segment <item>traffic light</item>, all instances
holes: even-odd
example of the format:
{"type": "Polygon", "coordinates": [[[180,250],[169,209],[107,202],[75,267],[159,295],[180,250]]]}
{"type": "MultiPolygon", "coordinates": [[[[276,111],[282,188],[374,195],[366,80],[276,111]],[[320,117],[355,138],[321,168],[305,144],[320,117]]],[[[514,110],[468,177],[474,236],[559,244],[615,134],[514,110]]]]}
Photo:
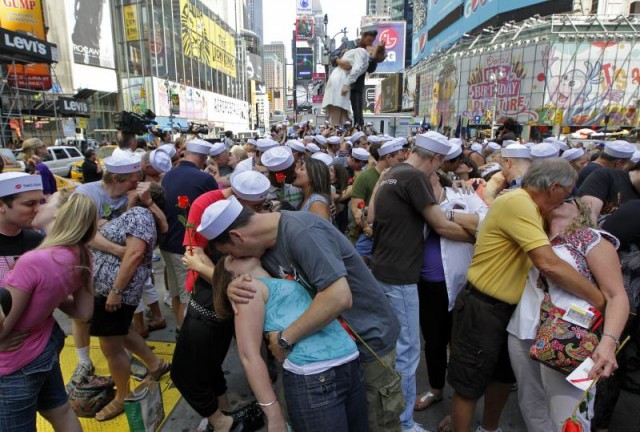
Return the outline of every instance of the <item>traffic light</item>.
{"type": "Polygon", "coordinates": [[[491,120],[492,118],[492,110],[488,109],[486,113],[486,115],[487,119],[491,120]]]}

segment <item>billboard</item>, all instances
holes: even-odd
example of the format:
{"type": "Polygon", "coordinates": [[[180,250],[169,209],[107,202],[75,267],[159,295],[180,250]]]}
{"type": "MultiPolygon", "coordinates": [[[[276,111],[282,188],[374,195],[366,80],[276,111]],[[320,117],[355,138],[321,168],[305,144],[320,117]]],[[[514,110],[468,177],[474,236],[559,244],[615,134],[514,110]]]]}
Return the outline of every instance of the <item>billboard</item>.
{"type": "Polygon", "coordinates": [[[296,50],[296,64],[295,68],[296,74],[296,80],[301,81],[310,80],[313,72],[313,52],[311,48],[303,47],[297,47],[296,50]]]}
{"type": "Polygon", "coordinates": [[[427,11],[430,0],[414,0],[414,17],[412,39],[412,57],[411,61],[412,65],[415,64],[425,57],[424,53],[424,49],[426,45],[427,35],[427,11]]]}
{"type": "Polygon", "coordinates": [[[404,79],[402,95],[402,100],[401,109],[404,111],[414,110],[415,106],[416,96],[416,90],[417,72],[414,68],[413,70],[409,71],[404,74],[404,79]]]}
{"type": "Polygon", "coordinates": [[[380,113],[392,113],[400,111],[401,105],[402,81],[402,74],[394,74],[382,80],[381,87],[381,102],[380,113]]]}
{"type": "Polygon", "coordinates": [[[65,5],[68,26],[73,29],[70,36],[74,63],[104,68],[115,69],[114,45],[113,38],[110,0],[65,0],[65,5]]]}
{"type": "Polygon", "coordinates": [[[296,19],[296,41],[305,41],[309,40],[313,38],[313,26],[314,24],[313,19],[301,18],[296,19]]]}
{"type": "Polygon", "coordinates": [[[417,54],[412,57],[417,61],[428,56],[434,52],[447,47],[459,40],[464,35],[497,15],[538,4],[556,0],[475,0],[453,1],[430,0],[430,6],[427,12],[426,28],[428,32],[450,13],[459,8],[460,17],[449,24],[441,31],[430,37],[428,35],[423,49],[419,49],[417,54]]]}
{"type": "Polygon", "coordinates": [[[404,71],[405,55],[406,22],[401,22],[383,22],[375,24],[378,34],[374,42],[374,46],[384,41],[387,52],[387,56],[384,62],[378,64],[376,73],[394,73],[404,71]]]}
{"type": "Polygon", "coordinates": [[[298,0],[296,1],[297,7],[296,6],[297,11],[297,15],[308,15],[313,13],[313,5],[312,0],[298,0]]]}
{"type": "MultiPolygon", "coordinates": [[[[37,39],[46,40],[44,29],[42,5],[40,0],[34,0],[26,2],[20,2],[16,1],[12,2],[6,1],[0,3],[0,25],[3,29],[26,34],[37,39]]],[[[8,66],[8,71],[7,71],[9,84],[15,87],[36,90],[50,90],[52,83],[49,66],[45,64],[29,64],[25,65],[8,66]]]]}
{"type": "Polygon", "coordinates": [[[236,52],[235,37],[188,0],[180,0],[180,15],[182,30],[182,50],[185,55],[201,62],[234,78],[236,77],[236,52]]]}

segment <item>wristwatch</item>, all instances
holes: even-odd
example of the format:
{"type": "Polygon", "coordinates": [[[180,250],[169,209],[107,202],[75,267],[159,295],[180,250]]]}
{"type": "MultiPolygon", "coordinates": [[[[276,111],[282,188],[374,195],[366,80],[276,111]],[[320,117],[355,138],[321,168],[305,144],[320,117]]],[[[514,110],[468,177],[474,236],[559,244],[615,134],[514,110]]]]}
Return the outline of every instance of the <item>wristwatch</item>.
{"type": "Polygon", "coordinates": [[[112,288],[110,291],[117,295],[121,295],[123,294],[123,290],[118,289],[116,288],[112,288]]]}
{"type": "Polygon", "coordinates": [[[277,335],[278,343],[280,347],[286,350],[291,350],[294,346],[288,342],[283,336],[283,331],[279,331],[277,335]]]}

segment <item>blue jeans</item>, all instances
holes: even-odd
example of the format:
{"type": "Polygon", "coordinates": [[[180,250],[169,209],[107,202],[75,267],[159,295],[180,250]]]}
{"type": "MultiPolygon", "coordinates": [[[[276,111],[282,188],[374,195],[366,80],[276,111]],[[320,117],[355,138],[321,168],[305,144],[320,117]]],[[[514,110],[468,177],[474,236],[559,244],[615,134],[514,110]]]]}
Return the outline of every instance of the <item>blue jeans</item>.
{"type": "Polygon", "coordinates": [[[363,234],[360,235],[354,246],[359,255],[369,258],[371,258],[372,254],[373,244],[373,239],[367,237],[363,234]]]}
{"type": "Polygon", "coordinates": [[[283,382],[287,407],[293,429],[297,432],[322,432],[326,431],[345,432],[368,432],[367,404],[363,370],[358,359],[346,363],[317,374],[307,375],[299,375],[283,370],[283,382]]]}
{"type": "Polygon", "coordinates": [[[397,355],[396,362],[396,369],[402,376],[402,386],[406,407],[400,418],[403,429],[408,429],[414,426],[413,412],[416,396],[416,371],[419,363],[421,346],[419,320],[419,300],[417,288],[417,284],[401,285],[388,284],[378,281],[388,299],[400,322],[401,329],[396,348],[397,355]]]}
{"type": "Polygon", "coordinates": [[[12,374],[0,377],[0,432],[30,432],[36,430],[36,412],[41,411],[47,411],[64,405],[67,401],[67,397],[59,363],[59,355],[64,345],[64,333],[56,322],[48,342],[42,353],[27,365],[12,374]]]}

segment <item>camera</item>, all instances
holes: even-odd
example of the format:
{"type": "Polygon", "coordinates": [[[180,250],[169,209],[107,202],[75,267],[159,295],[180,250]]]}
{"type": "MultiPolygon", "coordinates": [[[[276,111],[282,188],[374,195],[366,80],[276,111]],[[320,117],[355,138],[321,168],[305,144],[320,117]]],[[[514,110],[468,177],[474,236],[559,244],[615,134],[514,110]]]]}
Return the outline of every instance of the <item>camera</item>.
{"type": "Polygon", "coordinates": [[[147,110],[143,115],[127,111],[123,111],[118,114],[116,121],[117,127],[121,132],[138,135],[142,135],[148,132],[149,128],[157,124],[155,120],[156,115],[151,110],[147,110]]]}

